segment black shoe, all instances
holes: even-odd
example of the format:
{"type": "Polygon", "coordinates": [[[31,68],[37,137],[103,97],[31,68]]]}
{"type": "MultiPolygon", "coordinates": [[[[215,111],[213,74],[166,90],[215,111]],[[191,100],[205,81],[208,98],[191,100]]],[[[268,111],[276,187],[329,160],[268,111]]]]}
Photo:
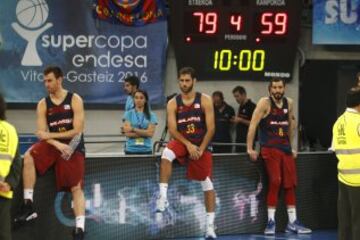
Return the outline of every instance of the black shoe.
{"type": "Polygon", "coordinates": [[[19,212],[18,213],[15,217],[14,220],[14,224],[17,226],[30,222],[38,217],[37,213],[34,211],[32,202],[30,201],[28,201],[22,205],[19,212]]]}
{"type": "Polygon", "coordinates": [[[85,233],[84,233],[83,229],[79,228],[75,228],[73,232],[73,240],[83,240],[84,238],[85,233]]]}

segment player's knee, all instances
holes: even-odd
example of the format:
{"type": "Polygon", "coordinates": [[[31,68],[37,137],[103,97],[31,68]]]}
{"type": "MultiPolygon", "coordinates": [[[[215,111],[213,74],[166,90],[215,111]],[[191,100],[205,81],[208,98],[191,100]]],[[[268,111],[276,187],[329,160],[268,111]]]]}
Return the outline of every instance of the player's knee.
{"type": "Polygon", "coordinates": [[[166,160],[172,162],[176,157],[175,153],[173,152],[174,151],[166,147],[163,151],[161,158],[164,160],[166,160]]]}
{"type": "Polygon", "coordinates": [[[213,184],[210,178],[208,177],[203,181],[201,181],[202,190],[205,191],[203,192],[209,191],[214,189],[213,184]]]}

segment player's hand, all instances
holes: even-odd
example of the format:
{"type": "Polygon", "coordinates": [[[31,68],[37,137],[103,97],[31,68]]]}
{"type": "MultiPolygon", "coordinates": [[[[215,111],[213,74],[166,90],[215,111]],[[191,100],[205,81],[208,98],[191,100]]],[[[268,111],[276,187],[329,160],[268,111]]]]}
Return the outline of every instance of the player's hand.
{"type": "Polygon", "coordinates": [[[186,145],[187,150],[189,154],[190,159],[195,160],[199,159],[200,157],[200,152],[199,147],[191,143],[190,143],[186,145]]]}
{"type": "Polygon", "coordinates": [[[59,142],[54,146],[61,152],[61,156],[65,159],[69,157],[71,155],[72,151],[71,147],[69,145],[59,142]]]}
{"type": "Polygon", "coordinates": [[[35,133],[37,137],[41,140],[46,140],[51,139],[50,134],[50,133],[46,131],[39,130],[35,133]]]}
{"type": "Polygon", "coordinates": [[[296,159],[298,154],[296,150],[292,150],[292,155],[294,159],[296,159]]]}
{"type": "Polygon", "coordinates": [[[256,161],[258,157],[258,155],[257,151],[256,151],[252,149],[251,150],[247,150],[247,154],[248,153],[250,158],[252,161],[256,161]]]}
{"type": "Polygon", "coordinates": [[[6,182],[2,181],[0,181],[0,192],[9,192],[11,189],[10,185],[6,182]]]}

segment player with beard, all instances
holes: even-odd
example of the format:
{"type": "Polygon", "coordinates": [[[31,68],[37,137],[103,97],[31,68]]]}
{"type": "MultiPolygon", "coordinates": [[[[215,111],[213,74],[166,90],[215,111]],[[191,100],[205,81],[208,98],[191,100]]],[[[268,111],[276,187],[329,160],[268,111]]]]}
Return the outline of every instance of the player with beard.
{"type": "Polygon", "coordinates": [[[186,164],[187,168],[187,178],[191,180],[195,180],[200,182],[204,193],[205,205],[207,214],[206,221],[206,230],[205,239],[216,239],[214,224],[215,212],[215,193],[212,181],[212,154],[207,148],[215,132],[213,103],[210,97],[194,90],[194,84],[196,83],[195,70],[189,67],[185,67],[180,70],[178,76],[181,93],[169,101],[167,105],[168,123],[168,128],[172,138],[162,153],[160,171],[160,181],[159,185],[160,191],[156,204],[158,214],[164,212],[168,206],[167,193],[168,184],[172,171],[172,163],[176,158],[182,164],[186,164]]]}
{"type": "Polygon", "coordinates": [[[289,220],[286,228],[286,232],[292,232],[300,234],[311,233],[311,230],[301,225],[297,219],[296,213],[295,188],[297,184],[297,180],[295,160],[297,153],[292,147],[292,143],[295,127],[295,121],[293,105],[293,100],[284,96],[285,92],[285,80],[276,78],[270,81],[268,88],[271,97],[264,97],[259,100],[250,123],[247,139],[247,151],[250,157],[253,161],[257,160],[258,154],[253,148],[254,139],[257,126],[259,125],[259,140],[261,148],[260,152],[265,164],[269,180],[267,199],[268,213],[268,222],[264,232],[266,234],[275,234],[275,212],[277,204],[280,187],[284,188],[285,201],[287,208],[288,216],[289,220]]]}

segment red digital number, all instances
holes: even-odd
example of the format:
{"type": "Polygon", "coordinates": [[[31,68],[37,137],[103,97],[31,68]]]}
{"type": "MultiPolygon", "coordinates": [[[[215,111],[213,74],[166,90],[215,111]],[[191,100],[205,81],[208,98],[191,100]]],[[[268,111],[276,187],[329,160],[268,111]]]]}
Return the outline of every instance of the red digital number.
{"type": "Polygon", "coordinates": [[[218,14],[215,12],[210,12],[206,13],[202,12],[194,12],[193,15],[194,16],[199,18],[198,32],[208,34],[213,34],[217,32],[218,22],[218,14]]]}
{"type": "Polygon", "coordinates": [[[230,21],[231,25],[233,25],[236,29],[236,31],[240,32],[242,28],[242,16],[240,15],[231,15],[230,17],[230,21]]]}
{"type": "Polygon", "coordinates": [[[273,34],[278,35],[282,35],[286,34],[287,30],[288,20],[288,15],[285,13],[278,13],[266,12],[261,15],[261,24],[265,28],[261,30],[261,34],[268,35],[273,34]]]}

